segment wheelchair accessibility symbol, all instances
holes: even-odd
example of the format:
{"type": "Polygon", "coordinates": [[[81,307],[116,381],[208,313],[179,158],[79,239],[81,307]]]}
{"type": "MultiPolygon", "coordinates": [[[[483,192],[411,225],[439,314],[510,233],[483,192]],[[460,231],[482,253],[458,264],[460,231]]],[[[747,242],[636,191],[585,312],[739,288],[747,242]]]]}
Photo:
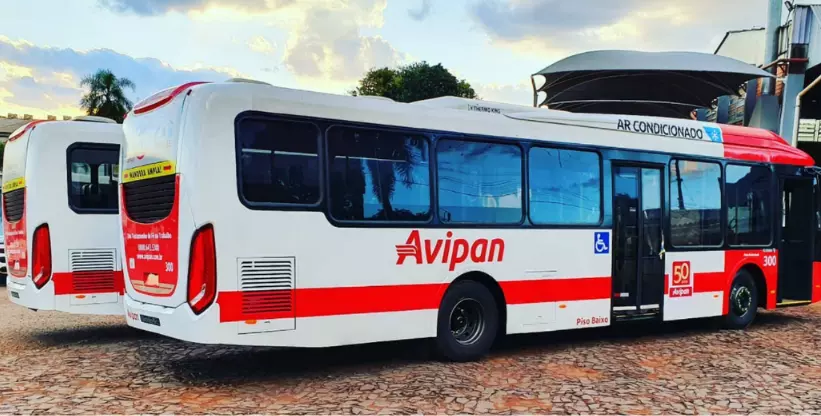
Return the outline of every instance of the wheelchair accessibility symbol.
{"type": "Polygon", "coordinates": [[[609,253],[609,232],[596,232],[594,235],[594,254],[605,254],[609,253]]]}

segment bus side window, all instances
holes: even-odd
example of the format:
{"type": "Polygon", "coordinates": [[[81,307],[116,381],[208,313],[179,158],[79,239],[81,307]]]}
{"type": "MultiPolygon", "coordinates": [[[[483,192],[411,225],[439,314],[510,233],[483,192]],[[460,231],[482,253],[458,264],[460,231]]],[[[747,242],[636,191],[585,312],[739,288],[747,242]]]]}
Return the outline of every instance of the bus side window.
{"type": "Polygon", "coordinates": [[[319,136],[320,132],[316,126],[310,123],[271,119],[246,118],[240,121],[237,130],[236,141],[238,157],[240,194],[246,202],[268,204],[285,204],[297,206],[316,205],[320,199],[319,179],[320,175],[318,151],[319,136]]]}
{"type": "Polygon", "coordinates": [[[117,180],[114,174],[114,166],[118,166],[119,160],[119,147],[115,145],[105,145],[86,143],[78,143],[68,148],[69,178],[68,197],[70,206],[76,213],[116,213],[118,206],[117,180]]]}

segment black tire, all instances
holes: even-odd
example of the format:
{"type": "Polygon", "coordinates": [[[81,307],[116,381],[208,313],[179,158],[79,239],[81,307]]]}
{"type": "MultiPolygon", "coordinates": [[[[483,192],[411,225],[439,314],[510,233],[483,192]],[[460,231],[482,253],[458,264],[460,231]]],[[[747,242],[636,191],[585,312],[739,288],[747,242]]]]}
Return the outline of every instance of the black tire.
{"type": "Polygon", "coordinates": [[[498,311],[496,302],[490,291],[482,284],[475,281],[467,280],[454,283],[445,294],[439,307],[435,345],[437,353],[440,357],[451,361],[460,362],[475,361],[487,354],[494,342],[498,332],[498,311]]]}
{"type": "Polygon", "coordinates": [[[753,321],[757,313],[758,303],[758,291],[754,279],[747,271],[741,270],[737,274],[733,281],[729,296],[727,300],[729,304],[729,309],[728,313],[724,318],[723,326],[727,329],[746,329],[753,321]]]}

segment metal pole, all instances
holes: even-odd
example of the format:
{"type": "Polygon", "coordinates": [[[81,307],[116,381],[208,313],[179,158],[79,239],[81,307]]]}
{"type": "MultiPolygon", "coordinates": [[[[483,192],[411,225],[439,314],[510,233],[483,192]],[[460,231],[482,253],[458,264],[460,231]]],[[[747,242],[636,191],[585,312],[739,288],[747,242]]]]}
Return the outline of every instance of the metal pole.
{"type": "MultiPolygon", "coordinates": [[[[768,0],[768,6],[767,21],[765,33],[765,52],[764,57],[765,61],[769,62],[776,61],[778,54],[778,30],[781,25],[781,17],[782,5],[781,0],[768,0]]],[[[765,79],[762,86],[762,95],[773,95],[775,82],[770,79],[765,79]]]]}
{"type": "Polygon", "coordinates": [[[796,96],[794,120],[793,130],[792,134],[791,141],[792,146],[797,148],[799,124],[800,118],[800,109],[802,96],[809,92],[813,88],[818,84],[821,83],[821,75],[816,78],[796,96]]]}

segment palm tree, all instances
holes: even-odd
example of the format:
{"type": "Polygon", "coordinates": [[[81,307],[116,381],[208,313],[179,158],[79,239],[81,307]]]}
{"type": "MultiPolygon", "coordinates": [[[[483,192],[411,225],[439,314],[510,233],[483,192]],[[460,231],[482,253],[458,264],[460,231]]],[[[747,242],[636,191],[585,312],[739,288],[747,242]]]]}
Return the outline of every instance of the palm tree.
{"type": "MultiPolygon", "coordinates": [[[[418,156],[414,153],[419,153],[411,143],[406,139],[403,144],[392,149],[391,154],[394,161],[382,161],[368,160],[366,164],[372,178],[372,190],[383,207],[380,217],[385,220],[393,220],[396,213],[391,203],[391,199],[396,189],[397,174],[402,185],[409,189],[414,185],[413,172],[414,165],[420,163],[420,158],[424,159],[426,152],[418,156]]],[[[398,145],[392,141],[386,141],[382,146],[398,145]]],[[[401,218],[405,220],[410,218],[401,218]]]]}
{"type": "Polygon", "coordinates": [[[109,70],[99,70],[95,73],[83,78],[80,85],[83,87],[88,87],[89,91],[83,96],[80,102],[81,107],[85,110],[88,115],[100,116],[110,118],[120,123],[124,120],[125,116],[132,108],[133,104],[125,95],[124,89],[128,88],[135,91],[135,84],[130,80],[126,78],[118,78],[109,70]]]}

